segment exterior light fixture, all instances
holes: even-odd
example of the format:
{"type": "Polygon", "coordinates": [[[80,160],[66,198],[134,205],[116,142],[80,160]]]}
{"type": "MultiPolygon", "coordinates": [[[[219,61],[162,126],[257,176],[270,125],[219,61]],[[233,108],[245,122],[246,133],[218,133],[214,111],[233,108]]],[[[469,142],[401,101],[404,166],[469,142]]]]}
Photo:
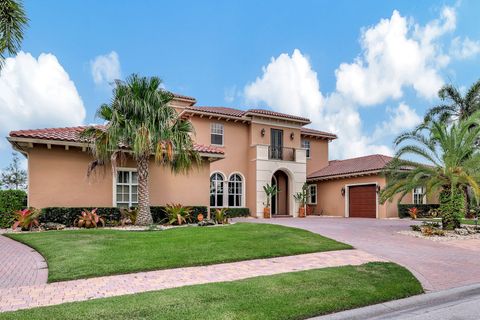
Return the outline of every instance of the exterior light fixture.
{"type": "Polygon", "coordinates": [[[293,131],[292,133],[291,131],[290,138],[292,140],[293,140],[295,136],[293,131]]]}
{"type": "Polygon", "coordinates": [[[378,193],[380,193],[381,189],[382,188],[378,185],[377,184],[376,191],[378,193]]]}
{"type": "Polygon", "coordinates": [[[345,187],[342,187],[341,190],[341,195],[344,196],[345,196],[345,187]]]}
{"type": "Polygon", "coordinates": [[[266,133],[265,128],[262,128],[261,131],[261,136],[264,137],[265,135],[265,131],[266,133]]]}

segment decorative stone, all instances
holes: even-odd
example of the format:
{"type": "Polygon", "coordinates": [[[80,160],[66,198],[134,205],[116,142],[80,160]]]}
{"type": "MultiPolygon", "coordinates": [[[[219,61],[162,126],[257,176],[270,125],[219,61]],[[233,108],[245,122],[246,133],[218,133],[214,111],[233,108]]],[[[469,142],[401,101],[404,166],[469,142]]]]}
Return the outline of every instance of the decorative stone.
{"type": "Polygon", "coordinates": [[[463,228],[456,228],[455,231],[456,234],[460,235],[465,236],[469,234],[469,231],[467,229],[463,228]]]}
{"type": "Polygon", "coordinates": [[[61,230],[65,229],[65,225],[58,223],[48,222],[42,225],[42,226],[44,230],[61,230]]]}

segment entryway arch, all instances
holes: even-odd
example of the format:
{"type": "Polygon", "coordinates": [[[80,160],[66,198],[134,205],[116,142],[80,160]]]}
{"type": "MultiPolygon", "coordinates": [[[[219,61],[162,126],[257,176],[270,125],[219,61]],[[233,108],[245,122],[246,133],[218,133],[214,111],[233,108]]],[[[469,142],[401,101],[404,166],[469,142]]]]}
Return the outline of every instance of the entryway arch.
{"type": "Polygon", "coordinates": [[[291,214],[290,209],[290,193],[291,184],[289,176],[285,171],[280,169],[274,172],[272,176],[271,184],[277,186],[279,191],[276,196],[272,196],[271,203],[271,210],[272,216],[283,216],[291,214]]]}

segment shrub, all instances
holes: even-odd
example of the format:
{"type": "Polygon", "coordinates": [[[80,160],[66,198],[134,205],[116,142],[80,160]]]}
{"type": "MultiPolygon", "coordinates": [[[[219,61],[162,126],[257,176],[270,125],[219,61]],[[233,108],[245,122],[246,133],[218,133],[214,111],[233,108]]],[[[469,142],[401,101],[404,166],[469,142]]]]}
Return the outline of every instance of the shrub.
{"type": "Polygon", "coordinates": [[[420,212],[418,208],[416,207],[411,207],[413,208],[409,208],[408,212],[412,220],[418,219],[417,218],[417,217],[420,212]]]}
{"type": "Polygon", "coordinates": [[[190,222],[191,218],[190,213],[191,215],[191,208],[182,206],[181,204],[170,204],[165,207],[165,211],[167,215],[167,222],[172,225],[175,224],[181,225],[185,223],[190,222]]]}
{"type": "MultiPolygon", "coordinates": [[[[246,217],[250,216],[250,213],[249,208],[245,208],[231,207],[233,208],[228,208],[227,214],[229,218],[242,217],[246,217]]],[[[213,207],[210,211],[212,217],[215,213],[216,209],[214,208],[213,207]]]]}
{"type": "Polygon", "coordinates": [[[25,191],[21,190],[0,190],[0,228],[8,228],[13,225],[15,218],[14,213],[27,207],[27,195],[25,191]]]}
{"type": "MultiPolygon", "coordinates": [[[[43,223],[52,222],[63,224],[68,227],[73,227],[75,221],[84,209],[91,210],[95,208],[89,207],[48,207],[42,209],[42,213],[39,220],[43,223]]],[[[120,208],[114,207],[98,207],[96,213],[100,216],[107,222],[120,222],[122,218],[120,208]]],[[[167,215],[163,206],[154,206],[150,207],[154,223],[161,223],[166,221],[167,215]]],[[[201,213],[206,217],[208,211],[206,206],[192,206],[191,217],[193,221],[197,221],[197,215],[201,213]]]]}
{"type": "Polygon", "coordinates": [[[100,225],[105,226],[105,222],[103,218],[102,218],[96,213],[97,209],[96,207],[95,209],[91,210],[91,211],[86,209],[82,212],[80,216],[76,219],[75,224],[77,226],[80,228],[97,228],[99,224],[100,225]]]}
{"type": "Polygon", "coordinates": [[[228,213],[229,209],[227,208],[217,208],[215,211],[214,219],[217,224],[228,224],[229,222],[229,218],[228,213]]]}
{"type": "Polygon", "coordinates": [[[25,209],[20,211],[16,211],[14,214],[16,220],[11,228],[15,230],[17,227],[21,227],[22,232],[23,231],[27,231],[31,230],[34,226],[39,226],[39,223],[38,218],[40,214],[40,211],[36,209],[25,209]]]}
{"type": "Polygon", "coordinates": [[[431,209],[438,209],[440,205],[438,204],[398,204],[398,213],[400,218],[405,218],[410,217],[409,213],[409,209],[415,207],[418,209],[417,218],[428,218],[430,217],[429,213],[431,209]]]}
{"type": "Polygon", "coordinates": [[[137,217],[138,213],[138,208],[131,208],[133,209],[127,208],[120,208],[121,219],[119,220],[120,225],[124,226],[127,224],[133,224],[133,226],[136,222],[137,217]]]}

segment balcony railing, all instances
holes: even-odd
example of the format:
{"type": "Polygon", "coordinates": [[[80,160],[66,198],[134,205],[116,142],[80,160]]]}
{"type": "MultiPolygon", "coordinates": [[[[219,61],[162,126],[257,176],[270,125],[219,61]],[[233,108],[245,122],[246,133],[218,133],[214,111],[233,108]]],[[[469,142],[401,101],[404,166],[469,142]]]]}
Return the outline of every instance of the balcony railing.
{"type": "Polygon", "coordinates": [[[294,161],[295,161],[295,149],[293,148],[284,147],[276,146],[269,146],[269,159],[272,160],[294,161]]]}

